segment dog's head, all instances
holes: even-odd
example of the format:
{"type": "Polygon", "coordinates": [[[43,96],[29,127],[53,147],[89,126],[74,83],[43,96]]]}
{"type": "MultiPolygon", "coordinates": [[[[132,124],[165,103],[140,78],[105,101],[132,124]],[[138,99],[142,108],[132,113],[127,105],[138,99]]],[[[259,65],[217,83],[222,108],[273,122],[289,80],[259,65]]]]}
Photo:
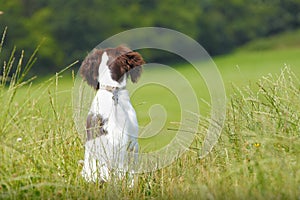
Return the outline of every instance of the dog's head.
{"type": "Polygon", "coordinates": [[[142,57],[139,53],[133,51],[128,48],[123,46],[120,46],[116,48],[98,49],[94,49],[84,60],[80,68],[80,73],[84,80],[86,80],[88,84],[97,90],[99,87],[99,82],[103,80],[103,74],[107,74],[105,76],[110,76],[111,80],[119,83],[124,80],[124,75],[130,76],[132,82],[137,82],[142,72],[142,65],[145,63],[142,57]]]}

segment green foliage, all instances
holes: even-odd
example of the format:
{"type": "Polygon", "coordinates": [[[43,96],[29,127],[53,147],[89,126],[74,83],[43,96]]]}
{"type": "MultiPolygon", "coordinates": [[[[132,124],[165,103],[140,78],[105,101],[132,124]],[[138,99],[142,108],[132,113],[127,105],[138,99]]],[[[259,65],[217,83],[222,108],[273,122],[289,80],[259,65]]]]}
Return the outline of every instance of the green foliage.
{"type": "Polygon", "coordinates": [[[160,1],[156,0],[140,0],[136,1],[128,0],[123,1],[113,0],[108,1],[96,0],[78,1],[80,0],[65,1],[52,0],[48,1],[34,0],[0,0],[1,9],[4,13],[0,17],[0,30],[7,26],[9,30],[5,48],[2,55],[7,58],[15,45],[19,49],[26,49],[26,52],[34,52],[35,47],[42,43],[42,47],[39,51],[37,65],[33,68],[33,73],[44,73],[57,71],[75,60],[82,60],[90,50],[106,38],[125,30],[143,26],[154,26],[170,28],[180,31],[194,38],[212,54],[226,53],[238,46],[248,41],[259,37],[272,35],[279,32],[299,28],[300,23],[299,16],[300,2],[296,0],[281,0],[269,1],[257,0],[253,1],[245,0],[226,0],[222,1],[212,0],[193,0],[189,1],[171,0],[160,1]]]}
{"type": "Polygon", "coordinates": [[[205,14],[203,19],[199,21],[200,27],[199,25],[200,30],[204,30],[199,34],[199,40],[210,53],[225,53],[246,42],[263,36],[269,36],[284,31],[297,28],[300,24],[299,18],[297,17],[298,13],[294,8],[300,8],[300,3],[293,0],[273,1],[263,1],[233,0],[217,1],[203,1],[202,6],[205,14]]]}

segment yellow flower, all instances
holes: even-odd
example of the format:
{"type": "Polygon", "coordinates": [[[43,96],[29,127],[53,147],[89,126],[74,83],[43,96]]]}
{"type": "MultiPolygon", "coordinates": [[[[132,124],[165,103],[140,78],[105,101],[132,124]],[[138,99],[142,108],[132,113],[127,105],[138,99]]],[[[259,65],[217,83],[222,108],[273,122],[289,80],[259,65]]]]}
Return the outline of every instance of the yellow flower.
{"type": "Polygon", "coordinates": [[[259,148],[261,144],[257,142],[253,144],[255,145],[254,146],[258,148],[258,146],[259,148]]]}

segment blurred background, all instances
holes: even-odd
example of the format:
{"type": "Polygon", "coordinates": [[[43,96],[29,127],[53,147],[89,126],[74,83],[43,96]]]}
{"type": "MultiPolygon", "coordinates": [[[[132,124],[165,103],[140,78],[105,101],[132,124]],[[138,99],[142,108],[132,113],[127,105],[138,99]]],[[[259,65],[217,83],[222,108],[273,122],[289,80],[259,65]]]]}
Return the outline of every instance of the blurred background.
{"type": "MultiPolygon", "coordinates": [[[[150,26],[170,28],[181,32],[195,39],[213,56],[230,53],[242,45],[252,40],[267,37],[283,32],[295,30],[300,27],[300,0],[294,0],[183,0],[111,0],[107,1],[102,0],[11,0],[0,0],[0,29],[1,33],[8,27],[0,59],[1,63],[8,59],[13,48],[16,47],[17,51],[25,50],[25,57],[28,58],[40,43],[37,62],[30,73],[45,75],[57,71],[77,60],[82,61],[89,51],[106,38],[125,30],[139,27],[150,26]]],[[[157,54],[153,54],[154,61],[157,54]]]]}

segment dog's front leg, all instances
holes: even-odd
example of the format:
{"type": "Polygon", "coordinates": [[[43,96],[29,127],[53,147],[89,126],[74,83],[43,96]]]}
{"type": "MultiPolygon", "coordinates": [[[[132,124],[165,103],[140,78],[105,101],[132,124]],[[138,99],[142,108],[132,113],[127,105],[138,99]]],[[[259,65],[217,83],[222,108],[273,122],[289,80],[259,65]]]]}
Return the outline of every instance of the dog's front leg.
{"type": "Polygon", "coordinates": [[[94,145],[92,141],[90,141],[86,143],[85,148],[85,157],[83,169],[81,173],[85,180],[89,182],[96,182],[98,176],[97,171],[97,161],[94,154],[95,154],[94,149],[94,145]]]}

